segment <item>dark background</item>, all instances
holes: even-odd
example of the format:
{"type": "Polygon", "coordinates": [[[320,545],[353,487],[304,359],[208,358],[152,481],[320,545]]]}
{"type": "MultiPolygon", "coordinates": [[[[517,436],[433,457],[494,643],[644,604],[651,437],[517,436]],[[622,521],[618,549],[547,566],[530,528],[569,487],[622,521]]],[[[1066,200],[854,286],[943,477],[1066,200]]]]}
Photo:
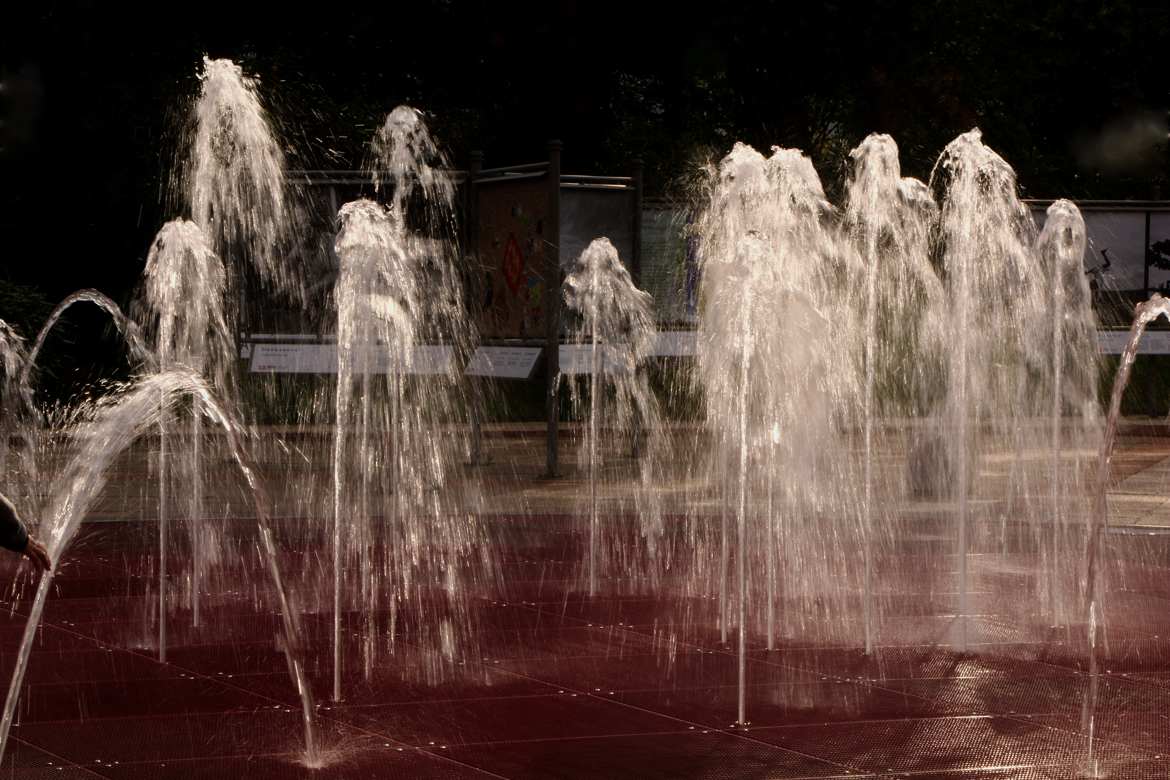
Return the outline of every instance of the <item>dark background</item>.
{"type": "Polygon", "coordinates": [[[676,196],[701,161],[726,151],[734,141],[801,147],[810,153],[831,193],[839,186],[847,152],[870,131],[890,132],[900,144],[905,173],[925,178],[944,144],[977,124],[988,142],[1016,167],[1025,196],[1088,198],[1146,198],[1159,195],[1168,173],[1165,137],[1170,45],[1170,7],[1164,3],[965,1],[838,3],[711,3],[701,8],[572,2],[529,4],[417,0],[408,3],[266,4],[52,2],[8,4],[0,14],[0,114],[0,283],[47,306],[74,289],[94,285],[122,302],[131,297],[153,232],[169,217],[161,193],[172,166],[176,121],[195,92],[202,55],[234,58],[261,81],[265,98],[285,137],[291,167],[354,168],[363,161],[364,145],[387,110],[404,101],[423,109],[457,165],[465,165],[470,149],[484,149],[487,165],[540,160],[549,137],[565,141],[565,172],[626,174],[634,157],[646,160],[649,195],[676,196]]]}

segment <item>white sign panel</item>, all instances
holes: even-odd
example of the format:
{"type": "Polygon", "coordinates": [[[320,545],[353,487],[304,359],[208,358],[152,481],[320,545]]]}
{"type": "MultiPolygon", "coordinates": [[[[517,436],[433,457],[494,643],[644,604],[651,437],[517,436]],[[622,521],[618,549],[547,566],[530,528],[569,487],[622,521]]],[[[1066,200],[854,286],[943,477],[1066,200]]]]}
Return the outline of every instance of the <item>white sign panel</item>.
{"type": "MultiPolygon", "coordinates": [[[[559,367],[561,375],[589,374],[593,373],[593,362],[594,358],[593,345],[589,344],[560,345],[559,352],[559,367]]],[[[597,345],[598,354],[597,358],[604,373],[618,373],[626,370],[625,363],[612,354],[606,345],[597,345]]]]}
{"type": "MultiPolygon", "coordinates": [[[[1139,343],[1138,354],[1166,355],[1170,353],[1170,331],[1146,331],[1139,343]]],[[[1128,344],[1129,330],[1098,331],[1100,347],[1102,354],[1120,355],[1128,344]]]]}
{"type": "MultiPolygon", "coordinates": [[[[560,345],[559,350],[559,370],[562,375],[587,374],[592,373],[593,358],[592,345],[560,345]]],[[[599,360],[603,360],[603,356],[599,356],[599,360]]]]}
{"type": "Polygon", "coordinates": [[[451,373],[454,368],[454,353],[452,347],[439,345],[414,346],[412,360],[407,372],[417,375],[441,375],[451,373]]]}
{"type": "MultiPolygon", "coordinates": [[[[330,374],[337,372],[337,353],[335,344],[273,344],[257,343],[252,348],[250,371],[256,373],[330,374]]],[[[443,374],[452,370],[455,361],[452,347],[439,345],[416,346],[406,371],[410,374],[423,375],[443,374]]],[[[357,360],[358,370],[365,368],[374,373],[383,373],[389,370],[391,362],[389,351],[381,347],[367,347],[366,360],[357,360]]]]}
{"type": "Polygon", "coordinates": [[[513,347],[479,346],[473,354],[464,371],[465,375],[489,377],[519,379],[528,379],[542,350],[536,347],[513,347]]]}
{"type": "MultiPolygon", "coordinates": [[[[657,333],[653,352],[653,356],[670,357],[689,357],[697,354],[697,333],[693,331],[665,331],[657,333]]],[[[593,357],[592,344],[571,344],[560,346],[560,372],[565,375],[592,373],[593,357]]],[[[600,359],[603,365],[603,372],[612,373],[626,370],[625,364],[604,345],[597,347],[601,352],[600,359]]]]}
{"type": "Polygon", "coordinates": [[[693,331],[663,331],[658,333],[654,352],[654,356],[675,357],[682,357],[693,356],[697,354],[697,333],[693,331]]]}
{"type": "Polygon", "coordinates": [[[252,373],[303,373],[316,374],[336,372],[336,349],[334,344],[268,344],[260,343],[253,346],[250,367],[252,373]]]}

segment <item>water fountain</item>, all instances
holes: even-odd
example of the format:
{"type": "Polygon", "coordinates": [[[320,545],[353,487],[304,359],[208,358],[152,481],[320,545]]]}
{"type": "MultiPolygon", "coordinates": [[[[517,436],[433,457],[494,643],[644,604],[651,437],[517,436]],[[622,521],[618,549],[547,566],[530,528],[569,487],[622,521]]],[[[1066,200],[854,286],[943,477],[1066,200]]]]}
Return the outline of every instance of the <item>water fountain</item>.
{"type": "Polygon", "coordinates": [[[244,270],[249,267],[269,294],[297,299],[303,292],[303,281],[298,265],[289,261],[289,234],[297,223],[295,206],[289,199],[286,183],[284,153],[261,101],[258,80],[244,74],[241,67],[229,59],[204,59],[200,80],[201,88],[191,107],[172,182],[172,197],[175,209],[189,214],[191,220],[203,229],[215,254],[224,259],[228,269],[229,317],[232,323],[247,275],[244,270]]]}
{"type": "Polygon", "coordinates": [[[49,315],[37,336],[24,364],[21,381],[25,385],[31,384],[31,376],[40,353],[49,334],[69,308],[80,303],[88,303],[96,306],[109,315],[119,334],[125,343],[132,361],[137,364],[149,365],[153,358],[153,353],[147,345],[138,324],[123,313],[117,303],[96,289],[85,289],[74,292],[61,301],[49,315]]]}
{"type": "MultiPolygon", "coordinates": [[[[30,358],[35,358],[48,332],[71,304],[84,301],[96,304],[111,314],[135,356],[162,372],[147,377],[121,395],[115,393],[76,410],[65,431],[79,430],[82,447],[51,487],[44,532],[51,534],[50,552],[55,564],[104,484],[107,465],[150,427],[158,427],[158,653],[166,661],[167,641],[169,532],[173,502],[169,489],[177,472],[185,489],[192,567],[190,598],[195,625],[200,623],[200,593],[205,570],[217,558],[216,527],[203,520],[203,421],[209,419],[226,434],[228,447],[254,499],[260,552],[272,581],[284,629],[281,644],[301,702],[307,764],[319,763],[311,692],[300,656],[301,634],[298,617],[281,580],[261,486],[241,444],[241,431],[228,410],[239,407],[235,391],[235,351],[231,330],[240,310],[233,302],[244,283],[244,273],[228,273],[204,231],[225,256],[242,257],[262,281],[279,294],[295,295],[298,290],[297,266],[281,257],[293,210],[284,203],[283,158],[259,101],[255,82],[228,60],[205,60],[201,92],[191,111],[190,143],[184,146],[173,188],[177,207],[190,212],[195,221],[174,220],[163,227],[150,248],[135,316],[148,327],[155,349],[147,348],[137,324],[125,318],[114,303],[97,291],[83,290],[70,296],[54,311],[39,335],[30,358]],[[189,431],[181,432],[174,423],[177,413],[189,417],[189,431]]],[[[33,605],[1,729],[0,750],[10,725],[20,680],[52,576],[43,577],[33,605]]],[[[25,364],[22,386],[27,387],[32,360],[25,364]]]]}
{"type": "MultiPolygon", "coordinates": [[[[300,302],[304,296],[303,270],[295,243],[295,228],[305,221],[285,179],[285,155],[260,97],[259,83],[232,60],[205,58],[199,75],[200,87],[189,108],[170,185],[171,208],[191,218],[164,226],[151,250],[138,318],[155,324],[160,366],[188,365],[201,372],[224,402],[246,414],[253,412],[240,404],[237,389],[234,335],[249,325],[249,289],[263,288],[266,301],[300,302]]],[[[164,419],[159,453],[160,555],[165,555],[168,508],[167,482],[177,475],[190,489],[185,511],[190,538],[192,563],[188,600],[196,627],[201,623],[201,592],[206,571],[218,554],[214,528],[204,523],[201,422],[196,414],[182,436],[164,419]],[[176,464],[169,452],[181,453],[176,464]]],[[[166,658],[165,565],[160,563],[159,654],[166,658]]]]}
{"type": "MultiPolygon", "coordinates": [[[[948,562],[956,562],[957,607],[951,642],[960,652],[969,649],[970,584],[969,557],[973,546],[999,554],[1041,551],[1052,575],[1037,585],[1055,605],[1077,589],[1065,573],[1078,553],[1067,541],[1065,514],[1078,491],[1077,463],[1059,453],[1094,442],[1095,326],[1080,266],[1083,229],[1073,206],[1058,202],[1041,237],[1017,194],[1013,171],[971,131],[947,147],[934,170],[931,187],[900,175],[896,146],[888,136],[870,136],[852,152],[854,167],[841,212],[827,203],[810,162],[797,152],[777,149],[770,158],[738,144],[713,172],[703,215],[697,224],[703,269],[698,370],[712,440],[711,479],[735,523],[735,535],[720,523],[717,579],[701,560],[709,549],[699,533],[692,576],[718,582],[723,642],[730,624],[738,627],[737,652],[743,669],[753,581],[758,583],[767,648],[773,648],[778,603],[790,630],[862,645],[872,654],[880,621],[878,560],[899,548],[915,516],[900,508],[908,487],[900,471],[877,470],[878,424],[883,426],[881,451],[914,451],[905,436],[944,437],[939,473],[953,472],[954,556],[937,561],[939,582],[949,580],[948,562]],[[1002,482],[983,485],[983,458],[1007,463],[1002,482]],[[727,569],[734,548],[738,615],[730,611],[727,569]],[[861,439],[856,472],[849,452],[854,435],[861,439]],[[856,560],[857,582],[841,577],[856,560]],[[1032,450],[1048,451],[1043,469],[1032,450]],[[1060,286],[1059,304],[1046,290],[1060,286]]],[[[738,722],[745,721],[741,694],[738,722]]]]}
{"type": "MultiPolygon", "coordinates": [[[[234,400],[234,349],[224,310],[226,274],[222,263],[209,246],[200,227],[191,221],[175,220],[164,225],[153,242],[146,261],[139,316],[153,336],[154,352],[160,371],[184,366],[205,377],[218,396],[234,400]]],[[[191,558],[190,600],[194,625],[200,625],[200,592],[207,566],[217,557],[214,527],[204,522],[202,457],[203,437],[201,416],[191,415],[185,435],[179,435],[180,426],[162,414],[159,418],[158,483],[159,585],[158,648],[161,661],[166,659],[167,643],[168,581],[166,563],[170,548],[167,537],[172,509],[169,484],[177,478],[188,487],[186,512],[191,558]]]]}
{"type": "MultiPolygon", "coordinates": [[[[570,344],[586,346],[588,364],[568,373],[563,365],[561,373],[570,375],[570,393],[576,419],[588,419],[579,450],[579,462],[589,476],[588,509],[589,524],[587,566],[588,593],[595,596],[598,589],[600,544],[602,536],[598,488],[603,476],[599,475],[601,452],[623,446],[638,450],[637,437],[658,434],[660,425],[657,403],[649,387],[643,365],[653,352],[656,336],[650,296],[637,288],[612,243],[604,237],[592,241],[569,269],[562,287],[566,314],[576,321],[568,330],[570,344]],[[579,376],[589,377],[587,394],[579,376]]],[[[649,459],[643,459],[643,481],[649,480],[649,459]]]]}
{"type": "Polygon", "coordinates": [[[362,617],[361,640],[364,675],[369,679],[382,637],[393,652],[400,613],[413,615],[417,644],[431,648],[438,665],[453,663],[475,632],[466,605],[465,566],[482,553],[482,531],[453,480],[452,468],[467,458],[461,441],[441,434],[441,428],[467,420],[469,399],[459,378],[456,361],[468,355],[475,334],[465,311],[452,234],[454,187],[420,113],[403,105],[390,113],[374,139],[370,175],[376,188],[389,187],[390,206],[363,198],[341,207],[335,248],[340,268],[333,296],[337,311],[337,375],[333,448],[332,518],[333,578],[333,699],[342,699],[343,612],[356,609],[362,617]],[[380,629],[376,616],[388,609],[389,627],[380,629]],[[346,602],[346,582],[358,582],[346,602]],[[346,573],[356,558],[357,576],[346,573]]]}
{"type": "Polygon", "coordinates": [[[57,473],[48,491],[49,503],[37,515],[42,519],[37,534],[44,539],[53,568],[41,576],[17,657],[0,724],[0,756],[5,750],[28,661],[57,566],[88,512],[106,484],[109,465],[139,437],[149,431],[180,402],[190,399],[195,405],[195,411],[227,434],[228,448],[256,501],[260,548],[268,566],[285,629],[284,645],[290,672],[301,696],[307,760],[317,760],[312,699],[297,650],[301,641],[295,613],[291,612],[279,573],[260,486],[239,442],[238,426],[220,406],[200,378],[188,370],[178,369],[145,377],[122,392],[104,396],[94,404],[81,406],[74,412],[76,419],[70,426],[79,444],[66,465],[57,473]]]}
{"type": "MultiPolygon", "coordinates": [[[[1095,718],[1098,706],[1101,673],[1099,656],[1103,618],[1101,603],[1101,548],[1109,525],[1108,494],[1111,461],[1116,440],[1123,396],[1130,377],[1142,337],[1149,325],[1161,316],[1170,322],[1170,300],[1155,293],[1150,299],[1137,305],[1126,345],[1120,359],[1114,381],[1097,459],[1095,481],[1093,488],[1091,513],[1087,519],[1084,566],[1084,620],[1087,631],[1088,665],[1088,683],[1083,701],[1081,725],[1086,738],[1086,755],[1085,770],[1092,778],[1101,776],[1095,749],[1095,718]]],[[[1077,223],[1065,221],[1064,229],[1075,231],[1077,223]]],[[[1074,232],[1071,241],[1077,240],[1074,232]]]]}
{"type": "Polygon", "coordinates": [[[28,356],[24,340],[10,325],[0,319],[0,368],[3,372],[0,382],[0,449],[0,468],[6,469],[11,436],[18,430],[21,423],[29,414],[35,414],[35,408],[27,379],[28,356]]]}
{"type": "MultiPolygon", "coordinates": [[[[1036,229],[1030,214],[1018,196],[1014,170],[998,155],[982,143],[978,129],[959,136],[945,148],[932,174],[932,187],[942,193],[939,230],[949,303],[951,354],[948,369],[945,428],[956,476],[956,549],[959,599],[954,646],[960,652],[967,651],[970,607],[969,555],[974,532],[971,494],[977,458],[995,447],[1019,454],[1037,434],[1032,422],[1039,414],[1038,399],[1031,391],[1029,369],[1045,367],[1051,345],[1039,336],[1051,327],[1042,271],[1032,252],[1036,229]]],[[[1021,486],[1030,476],[1013,468],[1022,462],[1018,457],[1009,476],[1007,493],[1026,492],[1021,486]]]]}
{"type": "MultiPolygon", "coordinates": [[[[700,221],[703,308],[700,321],[698,371],[714,441],[712,466],[725,501],[734,505],[739,682],[740,692],[737,722],[746,725],[743,690],[746,683],[746,649],[751,595],[749,550],[766,550],[764,590],[768,595],[767,626],[774,627],[775,594],[781,579],[802,585],[784,591],[798,606],[820,611],[811,601],[843,597],[839,579],[821,564],[846,553],[831,549],[854,533],[819,514],[847,508],[822,485],[826,474],[839,474],[842,467],[834,422],[856,393],[843,334],[853,332],[854,307],[842,304],[841,281],[849,275],[849,256],[839,251],[831,226],[831,210],[810,161],[796,150],[776,149],[769,159],[745,145],[737,145],[714,173],[707,209],[700,221]],[[766,495],[780,495],[781,512],[759,517],[756,502],[759,481],[767,482],[766,495]],[[775,549],[781,550],[782,563],[775,563],[775,549]],[[757,520],[749,530],[749,513],[757,520]]],[[[729,617],[726,569],[732,539],[722,528],[719,546],[722,625],[725,635],[729,617]]],[[[788,614],[785,620],[798,621],[805,617],[788,614]]]]}
{"type": "Polygon", "coordinates": [[[1080,500],[1088,488],[1081,468],[1069,468],[1063,452],[1097,446],[1101,432],[1101,416],[1098,410],[1097,385],[1101,367],[1095,357],[1098,322],[1091,305],[1091,295],[1083,261],[1086,241],[1085,223],[1077,207],[1067,200],[1057,200],[1048,208],[1043,228],[1037,239],[1036,253],[1045,274],[1049,298],[1048,305],[1052,326],[1051,355],[1048,371],[1050,407],[1048,543],[1046,552],[1048,610],[1053,626],[1075,622],[1079,607],[1076,567],[1066,565],[1081,555],[1080,527],[1084,525],[1087,502],[1080,500]]]}
{"type": "MultiPolygon", "coordinates": [[[[1025,636],[1086,620],[1090,670],[1082,713],[1091,771],[1096,771],[1103,533],[1108,525],[1106,494],[1121,398],[1143,329],[1170,308],[1160,297],[1141,305],[1114,388],[1102,442],[1097,404],[1096,328],[1083,269],[1085,223],[1072,203],[1056,201],[1039,232],[1018,194],[1014,171],[975,130],[947,145],[927,184],[903,176],[893,138],[872,134],[855,147],[841,207],[831,204],[810,159],[795,149],[735,147],[710,170],[694,228],[702,274],[694,390],[702,417],[685,434],[671,429],[643,369],[655,346],[654,312],[608,239],[594,240],[568,270],[563,288],[569,351],[582,359],[562,365],[581,432],[579,462],[589,481],[580,504],[588,536],[581,562],[589,600],[600,602],[626,580],[652,584],[645,595],[664,601],[719,601],[719,615],[708,622],[702,608],[652,635],[669,656],[686,643],[735,664],[735,725],[749,727],[749,669],[803,645],[857,653],[851,676],[877,668],[889,609],[908,580],[954,608],[951,635],[916,642],[953,648],[963,664],[985,651],[973,631],[981,598],[999,602],[1025,636]],[[1016,555],[1040,562],[1025,585],[1043,599],[1025,600],[978,579],[1016,555]],[[928,442],[943,489],[925,501],[905,479],[918,440],[928,442]],[[610,483],[631,482],[642,539],[631,541],[607,521],[630,506],[607,498],[610,483]],[[1079,453],[1101,444],[1094,484],[1080,477],[1079,453]],[[616,474],[627,447],[640,451],[639,470],[616,474]],[[674,506],[657,480],[686,482],[674,506]],[[954,551],[920,553],[922,537],[954,551]],[[694,437],[692,449],[672,446],[684,434],[694,437]]],[[[176,607],[166,568],[177,514],[191,532],[190,604],[196,625],[222,541],[204,501],[208,441],[221,441],[255,506],[259,550],[282,625],[281,647],[300,700],[307,766],[322,766],[309,674],[328,670],[334,701],[346,698],[346,660],[358,656],[364,679],[418,662],[428,683],[454,668],[483,663],[481,603],[498,595],[504,551],[492,534],[482,484],[456,469],[469,453],[463,432],[476,402],[459,373],[477,339],[466,311],[456,233],[456,181],[419,111],[401,105],[375,131],[365,172],[372,195],[343,204],[336,216],[334,309],[317,319],[334,325],[336,382],[315,380],[294,406],[291,432],[243,428],[237,419],[258,420],[238,387],[265,376],[238,377],[235,335],[249,317],[244,291],[258,289],[286,301],[306,301],[302,266],[289,249],[306,207],[284,180],[284,156],[253,80],[228,60],[206,60],[174,191],[176,219],[162,227],[150,250],[133,323],[97,291],[81,291],[61,302],[26,357],[20,336],[0,323],[6,435],[16,407],[33,409],[28,378],[46,335],[70,304],[88,301],[107,310],[151,374],[74,410],[66,423],[30,427],[28,437],[59,438],[71,457],[51,469],[40,525],[56,566],[105,485],[110,465],[137,440],[158,431],[159,657],[167,659],[167,615],[176,607]],[[279,511],[268,507],[259,472],[261,460],[282,483],[279,511]],[[279,554],[313,560],[296,582],[282,582],[279,554]]],[[[39,582],[0,727],[0,753],[5,742],[54,570],[39,582]]],[[[569,611],[568,586],[559,605],[522,604],[507,619],[540,623],[569,611]]],[[[827,671],[818,682],[857,682],[827,671]]]]}
{"type": "Polygon", "coordinates": [[[897,146],[891,136],[871,134],[851,154],[855,169],[847,188],[847,200],[843,216],[844,227],[865,266],[863,342],[863,420],[864,430],[862,524],[864,551],[864,629],[866,654],[873,652],[875,637],[873,566],[875,525],[885,525],[874,514],[875,471],[874,430],[877,419],[893,415],[919,417],[926,411],[930,402],[930,388],[940,369],[944,302],[942,286],[931,263],[931,230],[938,211],[927,187],[918,180],[901,177],[897,146]]]}

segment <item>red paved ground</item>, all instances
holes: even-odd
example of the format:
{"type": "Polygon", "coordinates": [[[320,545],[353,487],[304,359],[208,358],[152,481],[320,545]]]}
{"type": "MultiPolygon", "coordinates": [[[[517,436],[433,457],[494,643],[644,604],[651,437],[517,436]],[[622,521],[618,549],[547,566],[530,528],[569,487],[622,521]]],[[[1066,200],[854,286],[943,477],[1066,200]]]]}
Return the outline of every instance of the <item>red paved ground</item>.
{"type": "MultiPolygon", "coordinates": [[[[936,647],[954,620],[948,594],[905,592],[887,606],[880,651],[868,659],[857,650],[793,640],[769,653],[754,638],[749,667],[749,730],[734,730],[736,660],[712,631],[697,629],[688,641],[666,639],[661,627],[680,606],[644,597],[583,598],[573,593],[563,538],[534,543],[504,562],[512,601],[484,599],[476,604],[483,625],[483,665],[437,687],[402,679],[388,666],[367,682],[349,674],[345,702],[328,704],[327,618],[306,619],[324,741],[333,751],[330,765],[314,772],[296,764],[302,740],[294,694],[274,638],[278,622],[243,597],[210,607],[207,627],[193,630],[185,614],[174,616],[169,663],[159,663],[150,644],[155,629],[145,561],[152,529],[131,523],[92,526],[72,550],[50,602],[29,668],[20,714],[0,776],[27,778],[526,778],[800,778],[850,777],[1063,778],[1074,776],[1086,744],[1078,730],[1085,665],[1076,637],[1060,632],[1036,638],[997,615],[988,599],[970,625],[977,653],[962,657],[936,647]]],[[[1114,778],[1170,778],[1170,576],[1149,562],[1110,595],[1107,662],[1097,729],[1105,775],[1114,778]]],[[[0,617],[0,655],[7,675],[23,628],[26,602],[18,597],[0,617]]],[[[911,556],[891,564],[912,572],[917,564],[911,556]]]]}

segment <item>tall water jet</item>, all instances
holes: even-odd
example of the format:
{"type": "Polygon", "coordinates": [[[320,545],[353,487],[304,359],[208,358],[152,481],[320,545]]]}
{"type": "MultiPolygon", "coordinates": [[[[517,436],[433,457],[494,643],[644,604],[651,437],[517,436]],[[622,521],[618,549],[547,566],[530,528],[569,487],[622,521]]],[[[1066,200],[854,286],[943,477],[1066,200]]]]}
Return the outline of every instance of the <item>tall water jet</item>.
{"type": "Polygon", "coordinates": [[[1094,750],[1096,709],[1099,695],[1100,661],[1099,656],[1101,613],[1100,573],[1102,540],[1109,526],[1108,493],[1111,463],[1124,392],[1127,387],[1142,337],[1148,326],[1161,316],[1170,322],[1170,300],[1156,293],[1150,299],[1137,305],[1126,346],[1121,355],[1115,376],[1098,456],[1091,511],[1086,526],[1084,577],[1084,617],[1088,635],[1089,680],[1082,706],[1082,729],[1086,735],[1087,769],[1093,776],[1099,776],[1094,750]]]}
{"type": "Polygon", "coordinates": [[[418,205],[423,212],[420,216],[423,224],[433,228],[452,228],[454,216],[453,208],[455,189],[446,159],[429,130],[421,112],[409,105],[400,105],[390,112],[376,132],[371,144],[372,159],[369,168],[377,191],[388,185],[393,209],[403,216],[415,195],[420,198],[418,205]]]}
{"type": "Polygon", "coordinates": [[[342,206],[335,246],[339,267],[334,296],[337,309],[337,374],[332,484],[333,610],[333,698],[342,696],[342,617],[348,565],[357,562],[357,600],[363,616],[361,639],[365,674],[370,675],[377,651],[375,615],[386,608],[392,625],[386,638],[391,651],[400,609],[427,610],[413,622],[420,646],[436,646],[435,655],[442,664],[455,660],[457,640],[469,638],[473,630],[465,606],[465,568],[482,551],[479,525],[461,502],[464,497],[450,481],[452,467],[466,457],[462,442],[445,427],[465,420],[468,401],[457,374],[457,361],[468,355],[474,332],[464,308],[452,232],[454,185],[418,111],[406,106],[393,110],[375,138],[370,174],[378,189],[389,188],[390,207],[365,198],[342,206]],[[432,576],[441,582],[433,602],[427,600],[432,576]]]}
{"type": "MultiPolygon", "coordinates": [[[[162,226],[148,253],[141,294],[136,304],[154,342],[154,351],[159,368],[164,371],[183,366],[200,373],[219,396],[234,401],[234,349],[224,309],[226,274],[223,264],[210,247],[200,227],[192,221],[174,220],[162,226]]],[[[202,458],[203,435],[200,415],[191,415],[187,436],[179,435],[175,425],[164,415],[160,415],[158,460],[159,498],[159,655],[164,661],[166,656],[168,530],[171,509],[168,485],[176,472],[189,490],[186,513],[192,556],[191,603],[194,625],[200,625],[200,593],[207,564],[216,557],[215,535],[210,525],[204,522],[202,458]],[[170,450],[177,452],[178,463],[171,463],[170,450]]]]}
{"type": "MultiPolygon", "coordinates": [[[[345,549],[356,550],[360,557],[360,577],[363,603],[370,597],[372,534],[370,506],[371,472],[380,464],[395,481],[400,452],[396,440],[406,368],[413,355],[417,313],[421,304],[415,269],[409,266],[402,225],[393,213],[373,201],[359,200],[342,206],[336,248],[340,266],[334,294],[338,312],[336,409],[337,423],[334,438],[334,633],[333,700],[341,699],[341,620],[345,549]],[[385,400],[375,408],[370,382],[384,379],[385,400]],[[388,412],[389,419],[371,419],[371,413],[388,412]],[[357,482],[357,500],[346,495],[357,482]],[[343,517],[350,527],[348,539],[343,533],[343,517]],[[351,508],[342,503],[349,497],[351,508]]],[[[386,497],[395,506],[393,486],[386,497]]]]}
{"type": "Polygon", "coordinates": [[[213,250],[228,266],[227,288],[231,297],[229,314],[233,313],[247,279],[243,269],[251,268],[267,293],[287,296],[297,301],[303,294],[303,282],[297,266],[289,261],[288,242],[296,219],[286,186],[284,154],[259,95],[259,82],[231,60],[204,58],[200,91],[191,108],[186,143],[173,185],[180,205],[204,231],[213,250]]]}
{"type": "Polygon", "coordinates": [[[653,352],[656,335],[651,296],[637,288],[612,243],[605,237],[593,240],[568,270],[562,287],[566,314],[570,319],[568,342],[588,347],[588,395],[575,373],[569,387],[576,419],[589,419],[579,451],[579,463],[587,469],[589,484],[589,516],[587,578],[589,595],[597,595],[599,573],[599,549],[601,538],[598,492],[601,451],[624,444],[636,449],[638,436],[657,434],[660,429],[657,402],[650,389],[645,372],[640,369],[653,352]]]}
{"type": "MultiPolygon", "coordinates": [[[[245,308],[251,296],[263,296],[267,305],[274,301],[297,302],[304,300],[304,282],[294,227],[300,223],[298,207],[286,183],[284,151],[260,97],[260,82],[231,60],[204,58],[199,77],[200,87],[188,110],[171,186],[172,207],[204,232],[206,247],[218,264],[222,278],[211,286],[195,287],[200,298],[181,300],[183,316],[209,304],[211,320],[222,320],[229,338],[211,349],[234,343],[234,334],[254,324],[245,308]],[[205,296],[214,294],[220,299],[212,302],[205,296]]],[[[194,623],[200,623],[200,581],[207,558],[215,553],[197,531],[202,510],[202,491],[196,479],[190,502],[193,575],[191,585],[191,603],[194,623]]],[[[217,391],[236,404],[234,359],[219,362],[208,377],[217,391]]],[[[201,439],[198,418],[192,420],[190,456],[185,471],[192,476],[199,471],[201,439]]],[[[182,347],[171,358],[200,367],[206,364],[205,345],[189,344],[195,353],[182,347]]],[[[190,326],[180,325],[190,335],[199,330],[198,314],[190,326]]],[[[167,461],[165,436],[160,451],[160,467],[167,461]]],[[[262,387],[272,385],[269,379],[258,377],[251,380],[262,387]]],[[[160,487],[165,495],[165,477],[160,471],[160,487]]],[[[253,307],[251,314],[262,313],[261,307],[253,307]]]]}
{"type": "Polygon", "coordinates": [[[1052,625],[1059,625],[1067,616],[1067,606],[1061,596],[1077,593],[1077,582],[1068,574],[1076,569],[1066,564],[1079,556],[1080,539],[1068,537],[1070,529],[1080,524],[1070,523],[1069,510],[1081,514],[1084,506],[1081,470],[1075,462],[1070,467],[1062,453],[1067,449],[1079,449],[1094,442],[1099,432],[1097,389],[1100,365],[1097,359],[1097,320],[1093,310],[1088,278],[1084,270],[1086,235],[1084,220],[1076,206],[1067,200],[1057,200],[1048,208],[1043,228],[1037,240],[1036,252],[1047,278],[1049,319],[1051,326],[1050,362],[1046,376],[1052,385],[1048,389],[1050,402],[1048,535],[1045,555],[1047,559],[1047,607],[1052,625]]]}
{"type": "Polygon", "coordinates": [[[928,403],[928,388],[939,360],[943,289],[931,262],[931,234],[938,210],[926,186],[917,180],[901,177],[897,146],[889,135],[872,134],[851,152],[854,173],[848,184],[843,224],[864,265],[863,382],[863,493],[860,510],[863,539],[863,624],[866,654],[873,652],[876,628],[873,564],[876,530],[880,518],[875,518],[874,430],[877,417],[893,413],[920,417],[928,403]]]}
{"type": "Polygon", "coordinates": [[[206,416],[213,424],[225,432],[229,450],[257,504],[260,551],[268,567],[284,627],[283,644],[290,672],[301,699],[306,757],[312,763],[318,762],[312,699],[298,651],[300,630],[288,603],[277,565],[263,500],[255,474],[239,444],[238,428],[229,415],[224,411],[200,377],[183,368],[142,378],[119,393],[100,398],[97,403],[79,408],[69,429],[79,448],[52,481],[45,510],[37,514],[41,521],[36,535],[44,541],[53,567],[42,575],[27,620],[0,722],[0,757],[4,753],[30,655],[53,579],[64,553],[107,482],[109,467],[134,441],[154,427],[167,412],[186,400],[193,402],[196,414],[206,416]]]}
{"type": "MultiPolygon", "coordinates": [[[[967,651],[970,604],[968,560],[972,532],[970,495],[978,458],[985,450],[984,435],[995,446],[1019,453],[1031,437],[1030,420],[1037,409],[1029,393],[1028,368],[1046,365],[1045,352],[1038,334],[1047,331],[1046,304],[1041,267],[1034,260],[1035,225],[1027,208],[1018,198],[1015,173],[1007,162],[982,143],[979,129],[961,135],[946,147],[932,171],[931,187],[942,193],[939,234],[950,306],[950,358],[946,409],[949,444],[956,477],[956,557],[958,568],[958,617],[953,644],[961,653],[967,651]]],[[[1009,475],[1009,491],[1015,490],[1017,474],[1009,475]]]]}
{"type": "Polygon", "coordinates": [[[819,482],[835,462],[835,418],[854,391],[842,346],[822,311],[830,311],[846,322],[854,315],[838,298],[840,281],[848,276],[848,258],[838,250],[828,223],[832,212],[809,160],[795,150],[775,149],[770,159],[739,143],[714,172],[709,200],[699,224],[702,277],[698,372],[713,442],[713,468],[724,495],[734,502],[738,621],[739,697],[737,721],[745,725],[746,648],[750,594],[749,550],[770,550],[782,535],[781,566],[767,565],[764,587],[771,594],[781,576],[805,583],[795,600],[809,597],[810,582],[827,585],[815,599],[832,600],[825,570],[812,573],[819,563],[842,558],[840,549],[829,553],[840,530],[808,521],[804,513],[836,507],[819,482]],[[767,533],[763,540],[750,538],[748,514],[757,511],[755,489],[765,481],[768,495],[780,494],[782,511],[754,525],[767,533]]]}

